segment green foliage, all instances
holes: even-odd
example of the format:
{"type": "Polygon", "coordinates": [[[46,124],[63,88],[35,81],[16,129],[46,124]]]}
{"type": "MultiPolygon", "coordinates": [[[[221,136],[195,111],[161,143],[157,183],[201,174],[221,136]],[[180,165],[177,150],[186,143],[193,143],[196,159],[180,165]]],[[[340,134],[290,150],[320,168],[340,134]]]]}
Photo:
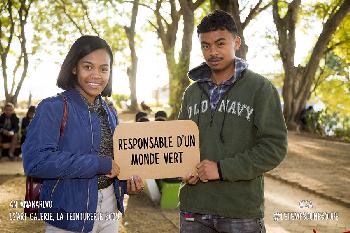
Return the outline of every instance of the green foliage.
{"type": "Polygon", "coordinates": [[[342,22],[335,34],[333,36],[331,43],[329,44],[329,48],[334,48],[334,53],[345,61],[349,67],[350,59],[350,14],[348,14],[342,22]]]}
{"type": "Polygon", "coordinates": [[[114,94],[113,93],[112,98],[116,104],[118,108],[122,108],[122,104],[120,104],[124,101],[128,101],[130,98],[130,96],[129,95],[121,94],[114,94]]]}
{"type": "Polygon", "coordinates": [[[322,62],[318,76],[316,84],[316,89],[312,96],[313,97],[317,96],[327,107],[330,112],[336,112],[342,117],[350,115],[350,88],[349,69],[349,65],[342,58],[338,56],[332,51],[330,51],[322,62]]]}
{"type": "Polygon", "coordinates": [[[42,1],[38,1],[35,5],[36,13],[32,15],[32,22],[37,33],[33,41],[35,50],[40,49],[50,53],[53,45],[55,45],[62,49],[57,50],[63,55],[68,50],[68,46],[72,44],[78,37],[84,34],[98,35],[106,40],[110,44],[113,51],[116,52],[127,46],[124,31],[117,13],[113,12],[107,1],[90,1],[86,0],[78,1],[69,0],[53,1],[46,0],[42,1]]]}
{"type": "Polygon", "coordinates": [[[325,105],[326,105],[330,112],[334,112],[338,113],[342,117],[350,115],[350,84],[349,80],[336,78],[332,78],[325,81],[321,84],[316,92],[316,94],[325,105]]]}
{"type": "Polygon", "coordinates": [[[328,110],[330,109],[326,109],[318,112],[311,111],[307,113],[306,117],[307,121],[306,130],[312,133],[322,136],[332,136],[343,140],[350,141],[350,116],[341,117],[338,113],[328,110]]]}
{"type": "MultiPolygon", "coordinates": [[[[339,26],[328,46],[328,49],[333,51],[336,55],[342,58],[346,63],[350,64],[350,14],[347,15],[343,20],[339,26]]],[[[314,6],[313,4],[313,9],[310,9],[310,12],[315,12],[316,17],[324,23],[331,15],[331,13],[335,11],[345,0],[329,0],[331,1],[317,2],[314,6]]]]}

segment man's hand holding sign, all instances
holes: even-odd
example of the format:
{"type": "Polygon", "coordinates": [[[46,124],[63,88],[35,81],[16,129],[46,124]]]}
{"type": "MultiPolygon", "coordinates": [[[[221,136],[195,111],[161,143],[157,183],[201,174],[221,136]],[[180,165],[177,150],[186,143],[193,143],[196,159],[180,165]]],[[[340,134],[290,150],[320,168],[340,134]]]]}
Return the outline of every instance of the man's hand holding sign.
{"type": "Polygon", "coordinates": [[[216,180],[220,179],[217,163],[212,161],[206,160],[204,160],[201,162],[196,166],[197,172],[188,174],[187,176],[183,177],[183,182],[193,185],[194,185],[200,180],[203,182],[207,182],[210,180],[216,180]]]}
{"type": "Polygon", "coordinates": [[[113,139],[114,145],[114,152],[115,160],[121,168],[118,178],[122,180],[127,179],[137,173],[142,179],[153,178],[159,179],[160,178],[185,177],[189,174],[197,174],[196,167],[200,160],[199,145],[199,136],[198,129],[195,123],[191,121],[165,121],[161,122],[133,123],[123,123],[117,126],[113,139]]]}

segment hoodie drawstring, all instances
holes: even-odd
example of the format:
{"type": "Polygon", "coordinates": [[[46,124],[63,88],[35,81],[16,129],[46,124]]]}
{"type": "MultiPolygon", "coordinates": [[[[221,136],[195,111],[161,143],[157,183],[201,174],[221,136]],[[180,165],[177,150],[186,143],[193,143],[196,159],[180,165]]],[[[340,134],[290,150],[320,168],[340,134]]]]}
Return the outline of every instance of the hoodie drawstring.
{"type": "Polygon", "coordinates": [[[224,96],[225,94],[224,105],[225,103],[224,110],[224,116],[221,127],[220,132],[220,139],[222,143],[225,143],[223,132],[223,129],[226,118],[227,112],[227,102],[228,92],[232,89],[233,85],[234,84],[230,85],[228,89],[225,93],[224,96]]]}
{"type": "Polygon", "coordinates": [[[199,111],[197,119],[197,124],[199,128],[200,119],[201,107],[201,103],[203,99],[203,94],[206,94],[209,99],[209,97],[208,93],[206,93],[204,89],[204,88],[200,83],[199,81],[198,83],[197,83],[202,92],[201,93],[200,101],[199,102],[199,106],[198,104],[199,108],[199,111]]]}

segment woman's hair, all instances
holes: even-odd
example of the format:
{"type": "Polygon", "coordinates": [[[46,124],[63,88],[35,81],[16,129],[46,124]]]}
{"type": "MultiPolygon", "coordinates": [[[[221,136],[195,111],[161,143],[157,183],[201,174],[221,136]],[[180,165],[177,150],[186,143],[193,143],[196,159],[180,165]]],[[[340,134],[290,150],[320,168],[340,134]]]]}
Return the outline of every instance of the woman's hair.
{"type": "Polygon", "coordinates": [[[27,115],[26,113],[27,117],[29,113],[31,113],[35,114],[36,110],[36,107],[35,106],[31,106],[28,108],[27,115]]]}
{"type": "Polygon", "coordinates": [[[112,51],[110,47],[106,41],[98,36],[84,35],[77,39],[72,46],[69,51],[62,64],[60,72],[57,79],[57,86],[65,90],[74,89],[78,82],[77,79],[77,75],[72,73],[74,67],[78,65],[79,60],[94,51],[100,49],[105,49],[110,57],[110,73],[109,80],[107,85],[100,95],[105,96],[111,96],[112,90],[112,72],[113,56],[112,51]]]}

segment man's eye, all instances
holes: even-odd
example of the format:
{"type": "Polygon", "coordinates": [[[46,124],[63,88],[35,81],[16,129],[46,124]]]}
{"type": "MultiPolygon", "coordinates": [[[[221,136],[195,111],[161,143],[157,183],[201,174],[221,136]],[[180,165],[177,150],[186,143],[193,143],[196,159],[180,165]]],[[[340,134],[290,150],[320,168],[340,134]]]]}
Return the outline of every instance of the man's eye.
{"type": "Polygon", "coordinates": [[[220,47],[221,47],[225,45],[225,43],[223,42],[221,42],[217,44],[219,48],[220,47]]]}
{"type": "Polygon", "coordinates": [[[103,72],[109,72],[109,68],[107,67],[105,67],[100,70],[103,72]]]}
{"type": "Polygon", "coordinates": [[[207,45],[203,45],[201,46],[203,50],[205,50],[209,48],[209,46],[207,45]]]}

